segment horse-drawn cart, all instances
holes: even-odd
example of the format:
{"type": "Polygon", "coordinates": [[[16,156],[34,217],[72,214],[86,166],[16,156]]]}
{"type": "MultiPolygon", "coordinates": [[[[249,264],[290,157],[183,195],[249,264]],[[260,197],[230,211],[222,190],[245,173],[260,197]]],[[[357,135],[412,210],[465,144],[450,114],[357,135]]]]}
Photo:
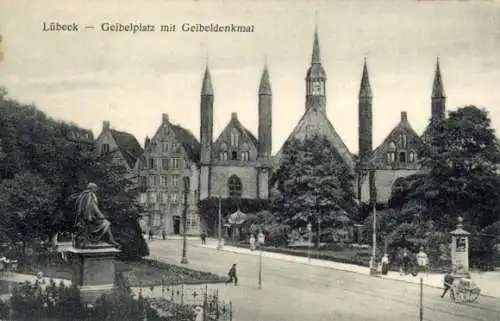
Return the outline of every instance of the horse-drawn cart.
{"type": "Polygon", "coordinates": [[[447,284],[450,286],[450,299],[457,303],[472,303],[476,301],[480,294],[480,289],[475,282],[469,279],[465,278],[455,278],[451,284],[447,284]]]}

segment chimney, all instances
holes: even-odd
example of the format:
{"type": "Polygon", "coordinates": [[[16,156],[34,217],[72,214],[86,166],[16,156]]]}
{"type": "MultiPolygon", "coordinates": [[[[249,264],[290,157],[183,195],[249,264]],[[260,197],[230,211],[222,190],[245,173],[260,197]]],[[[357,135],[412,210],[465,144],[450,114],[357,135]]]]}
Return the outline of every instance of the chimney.
{"type": "Polygon", "coordinates": [[[150,139],[149,136],[146,136],[144,145],[144,149],[147,149],[150,143],[150,139]]]}
{"type": "Polygon", "coordinates": [[[109,131],[110,127],[110,122],[108,121],[103,121],[102,131],[104,132],[105,131],[109,131]]]}
{"type": "Polygon", "coordinates": [[[167,123],[169,122],[169,118],[168,114],[164,113],[162,115],[162,121],[163,123],[167,123]]]}
{"type": "Polygon", "coordinates": [[[401,122],[408,122],[407,113],[406,111],[402,111],[401,114],[401,122]]]}
{"type": "Polygon", "coordinates": [[[232,112],[231,115],[231,119],[233,120],[237,120],[237,113],[236,112],[232,112]]]}

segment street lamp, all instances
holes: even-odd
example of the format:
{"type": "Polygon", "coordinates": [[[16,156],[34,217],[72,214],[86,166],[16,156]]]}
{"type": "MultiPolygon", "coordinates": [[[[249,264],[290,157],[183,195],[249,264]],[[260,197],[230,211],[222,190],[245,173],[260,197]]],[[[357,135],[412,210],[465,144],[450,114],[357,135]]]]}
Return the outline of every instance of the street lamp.
{"type": "Polygon", "coordinates": [[[258,235],[259,253],[259,264],[258,283],[258,287],[260,291],[262,288],[262,248],[265,243],[265,236],[261,230],[258,235]]]}
{"type": "Polygon", "coordinates": [[[187,253],[187,220],[188,200],[188,196],[189,190],[190,180],[188,176],[184,176],[183,178],[184,186],[184,200],[182,216],[183,230],[183,248],[182,255],[181,264],[188,264],[187,253]]]}
{"type": "Polygon", "coordinates": [[[312,226],[310,222],[307,224],[308,236],[308,263],[310,263],[311,259],[310,254],[312,243],[312,226]]]}
{"type": "Polygon", "coordinates": [[[221,193],[219,193],[218,210],[218,239],[217,250],[222,250],[224,245],[222,239],[222,221],[221,202],[221,193]]]}

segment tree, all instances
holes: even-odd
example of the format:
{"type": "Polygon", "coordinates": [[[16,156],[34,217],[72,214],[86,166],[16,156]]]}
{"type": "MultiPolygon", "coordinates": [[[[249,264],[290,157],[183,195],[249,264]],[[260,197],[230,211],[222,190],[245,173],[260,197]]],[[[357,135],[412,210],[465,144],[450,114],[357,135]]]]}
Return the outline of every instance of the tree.
{"type": "Polygon", "coordinates": [[[278,172],[278,191],[273,193],[271,202],[276,209],[282,209],[283,223],[288,224],[293,228],[304,227],[310,222],[318,233],[317,242],[319,242],[320,225],[326,227],[334,225],[338,219],[346,213],[357,213],[357,205],[352,183],[354,179],[352,172],[343,162],[331,144],[325,137],[316,136],[303,141],[297,140],[288,141],[284,148],[282,162],[278,172]]]}
{"type": "Polygon", "coordinates": [[[45,226],[54,224],[53,211],[55,207],[54,189],[49,185],[39,176],[28,172],[15,175],[12,179],[3,180],[0,184],[0,208],[2,208],[4,214],[0,224],[5,239],[15,242],[22,241],[24,250],[28,242],[34,238],[44,236],[45,232],[44,228],[45,226]]]}
{"type": "Polygon", "coordinates": [[[485,110],[481,110],[474,106],[466,106],[450,113],[448,118],[436,124],[432,129],[432,137],[423,147],[421,159],[422,166],[429,169],[426,180],[410,193],[410,197],[424,200],[429,210],[424,213],[427,218],[433,220],[442,227],[453,228],[456,222],[456,216],[462,215],[465,221],[480,229],[493,223],[498,219],[500,192],[500,177],[497,173],[497,165],[500,158],[500,153],[488,114],[485,110]]]}

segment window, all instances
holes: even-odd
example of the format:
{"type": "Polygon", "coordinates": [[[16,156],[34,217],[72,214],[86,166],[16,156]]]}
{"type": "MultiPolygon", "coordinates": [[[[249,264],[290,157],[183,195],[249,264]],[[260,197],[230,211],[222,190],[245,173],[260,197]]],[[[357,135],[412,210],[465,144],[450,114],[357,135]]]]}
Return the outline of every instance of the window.
{"type": "Polygon", "coordinates": [[[167,136],[169,134],[169,130],[167,126],[164,126],[163,129],[163,135],[167,136]]]}
{"type": "Polygon", "coordinates": [[[399,153],[399,162],[402,163],[406,163],[406,153],[407,152],[403,151],[399,153]]]}
{"type": "Polygon", "coordinates": [[[145,186],[146,186],[147,183],[146,176],[140,176],[139,179],[140,185],[145,186]]]}
{"type": "Polygon", "coordinates": [[[168,170],[169,166],[168,165],[168,159],[162,159],[162,167],[164,170],[168,170]]]}
{"type": "Polygon", "coordinates": [[[168,142],[164,142],[163,144],[162,142],[162,152],[167,152],[168,150],[169,144],[168,142]]]}
{"type": "Polygon", "coordinates": [[[109,153],[110,149],[110,145],[108,144],[102,144],[102,151],[103,155],[105,153],[109,153]]]}
{"type": "Polygon", "coordinates": [[[235,130],[234,129],[231,133],[230,137],[231,139],[231,145],[234,146],[238,146],[238,142],[239,136],[237,131],[235,130]]]}
{"type": "Polygon", "coordinates": [[[189,169],[190,168],[190,164],[188,159],[186,159],[184,160],[185,168],[185,169],[189,169]]]}
{"type": "Polygon", "coordinates": [[[241,181],[239,177],[235,175],[233,175],[229,178],[228,183],[229,197],[241,197],[242,193],[242,188],[241,181]]]}
{"type": "Polygon", "coordinates": [[[153,226],[157,227],[161,226],[161,215],[159,214],[155,214],[153,217],[153,226]]]}
{"type": "Polygon", "coordinates": [[[231,156],[231,160],[237,160],[237,152],[236,151],[232,151],[231,156]]]}
{"type": "Polygon", "coordinates": [[[228,155],[227,151],[222,151],[221,150],[220,155],[219,157],[221,161],[227,161],[228,157],[228,155]]]}
{"type": "Polygon", "coordinates": [[[180,159],[176,158],[173,158],[172,161],[172,168],[177,169],[181,168],[180,167],[180,159]]]}
{"type": "Polygon", "coordinates": [[[170,199],[171,203],[175,203],[174,204],[178,203],[178,195],[176,193],[173,193],[170,195],[170,199]]]}
{"type": "Polygon", "coordinates": [[[165,192],[160,193],[162,194],[162,202],[163,204],[167,204],[168,202],[168,194],[169,193],[165,192]]]}
{"type": "Polygon", "coordinates": [[[177,144],[176,143],[172,143],[172,151],[175,152],[176,152],[177,146],[177,144]]]}
{"type": "Polygon", "coordinates": [[[410,163],[414,163],[416,160],[416,153],[412,151],[409,154],[409,161],[410,163]]]}
{"type": "Polygon", "coordinates": [[[143,204],[147,202],[147,194],[145,193],[140,193],[139,200],[139,202],[143,204]]]}
{"type": "Polygon", "coordinates": [[[241,152],[241,159],[244,161],[248,161],[249,159],[249,152],[247,151],[243,151],[245,152],[241,152]]]}
{"type": "Polygon", "coordinates": [[[155,175],[150,175],[149,178],[149,185],[152,186],[156,186],[157,184],[157,176],[155,175]]]}
{"type": "Polygon", "coordinates": [[[172,186],[174,187],[178,187],[180,177],[178,176],[180,175],[173,175],[172,178],[172,186]]]}
{"type": "Polygon", "coordinates": [[[160,182],[161,186],[167,186],[167,177],[166,175],[162,175],[161,177],[161,181],[160,182]]]}
{"type": "Polygon", "coordinates": [[[155,167],[155,160],[154,158],[150,158],[149,161],[149,168],[151,169],[155,169],[156,165],[155,167]]]}
{"type": "Polygon", "coordinates": [[[405,134],[400,134],[400,143],[403,148],[406,148],[407,144],[407,138],[405,134]]]}
{"type": "Polygon", "coordinates": [[[395,160],[395,152],[388,152],[387,155],[387,162],[389,163],[393,163],[395,160]]]}
{"type": "Polygon", "coordinates": [[[149,195],[149,203],[151,204],[155,204],[157,201],[157,196],[156,192],[150,192],[149,195]]]}

